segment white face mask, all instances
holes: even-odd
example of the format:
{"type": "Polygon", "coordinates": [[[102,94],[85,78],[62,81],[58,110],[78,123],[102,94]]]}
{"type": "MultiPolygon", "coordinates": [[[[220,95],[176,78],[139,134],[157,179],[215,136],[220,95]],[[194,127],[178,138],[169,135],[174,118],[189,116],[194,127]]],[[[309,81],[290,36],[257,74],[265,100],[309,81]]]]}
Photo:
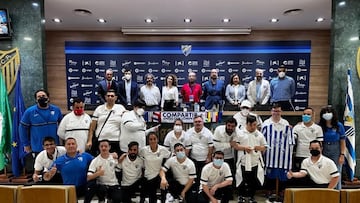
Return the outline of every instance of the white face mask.
{"type": "Polygon", "coordinates": [[[333,113],[329,112],[331,113],[326,113],[322,115],[322,118],[328,121],[332,119],[333,117],[333,113]]]}
{"type": "Polygon", "coordinates": [[[284,78],[286,74],[284,73],[286,72],[279,72],[278,76],[281,78],[284,78]]]}
{"type": "Polygon", "coordinates": [[[138,108],[136,111],[137,114],[141,116],[143,116],[145,112],[146,111],[142,108],[138,108]]]}
{"type": "Polygon", "coordinates": [[[124,78],[127,80],[130,80],[131,78],[131,74],[125,74],[124,78]]]}
{"type": "Polygon", "coordinates": [[[177,132],[181,132],[182,130],[182,126],[176,125],[174,127],[174,131],[177,132]]]}
{"type": "Polygon", "coordinates": [[[247,116],[249,113],[249,109],[244,109],[246,108],[242,109],[241,110],[242,115],[247,116]]]}

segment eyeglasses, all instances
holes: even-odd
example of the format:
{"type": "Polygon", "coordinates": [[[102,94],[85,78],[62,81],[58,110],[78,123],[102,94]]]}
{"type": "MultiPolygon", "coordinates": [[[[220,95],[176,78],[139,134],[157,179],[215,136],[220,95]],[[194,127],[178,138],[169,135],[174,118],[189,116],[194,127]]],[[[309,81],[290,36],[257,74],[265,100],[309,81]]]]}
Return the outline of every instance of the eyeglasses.
{"type": "Polygon", "coordinates": [[[115,97],[115,95],[105,95],[108,97],[115,97]]]}

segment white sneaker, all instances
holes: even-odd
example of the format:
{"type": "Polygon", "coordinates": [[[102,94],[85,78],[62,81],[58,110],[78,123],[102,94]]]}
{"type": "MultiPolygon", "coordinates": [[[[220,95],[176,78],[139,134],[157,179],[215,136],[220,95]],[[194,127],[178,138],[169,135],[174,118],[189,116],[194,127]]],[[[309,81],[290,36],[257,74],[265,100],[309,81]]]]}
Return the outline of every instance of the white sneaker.
{"type": "Polygon", "coordinates": [[[169,193],[166,194],[166,199],[165,203],[174,203],[174,197],[169,193]]]}

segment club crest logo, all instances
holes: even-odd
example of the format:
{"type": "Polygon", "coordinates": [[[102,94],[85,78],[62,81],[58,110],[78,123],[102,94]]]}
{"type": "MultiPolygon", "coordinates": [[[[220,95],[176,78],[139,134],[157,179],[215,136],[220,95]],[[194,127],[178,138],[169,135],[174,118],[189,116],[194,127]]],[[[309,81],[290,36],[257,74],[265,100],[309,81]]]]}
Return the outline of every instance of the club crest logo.
{"type": "Polygon", "coordinates": [[[187,56],[191,53],[192,47],[192,45],[181,45],[181,47],[182,53],[186,56],[187,56]]]}

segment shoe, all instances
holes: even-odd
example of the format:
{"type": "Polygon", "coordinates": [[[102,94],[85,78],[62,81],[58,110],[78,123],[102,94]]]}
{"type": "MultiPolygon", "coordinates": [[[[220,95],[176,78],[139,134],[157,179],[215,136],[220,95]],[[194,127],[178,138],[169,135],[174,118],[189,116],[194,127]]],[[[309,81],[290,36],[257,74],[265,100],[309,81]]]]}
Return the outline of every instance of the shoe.
{"type": "Polygon", "coordinates": [[[167,193],[166,195],[166,199],[165,203],[173,203],[175,199],[174,198],[170,193],[167,193]]]}
{"type": "Polygon", "coordinates": [[[246,203],[246,199],[244,197],[240,196],[239,195],[238,202],[239,203],[246,203]]]}

